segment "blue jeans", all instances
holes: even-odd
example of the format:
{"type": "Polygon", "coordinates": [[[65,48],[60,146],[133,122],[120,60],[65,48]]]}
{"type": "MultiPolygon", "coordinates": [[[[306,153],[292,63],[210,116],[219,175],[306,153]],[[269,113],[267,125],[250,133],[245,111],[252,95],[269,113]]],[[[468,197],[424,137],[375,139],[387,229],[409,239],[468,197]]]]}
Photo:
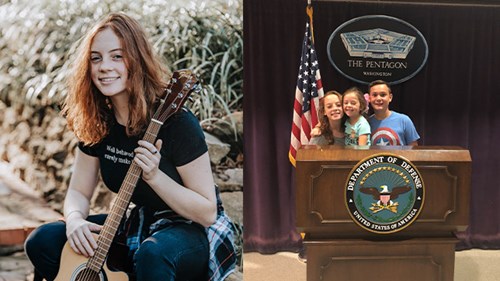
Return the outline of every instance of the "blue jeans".
{"type": "MultiPolygon", "coordinates": [[[[180,223],[165,228],[155,233],[144,241],[140,246],[135,255],[136,267],[136,277],[137,281],[156,280],[207,280],[209,248],[208,242],[204,228],[200,225],[180,223]]],[[[25,249],[27,255],[34,266],[37,275],[49,280],[55,279],[59,270],[62,248],[67,240],[65,222],[59,221],[43,225],[34,230],[26,240],[25,249]]],[[[104,223],[106,215],[88,216],[88,221],[100,224],[104,223]]]]}

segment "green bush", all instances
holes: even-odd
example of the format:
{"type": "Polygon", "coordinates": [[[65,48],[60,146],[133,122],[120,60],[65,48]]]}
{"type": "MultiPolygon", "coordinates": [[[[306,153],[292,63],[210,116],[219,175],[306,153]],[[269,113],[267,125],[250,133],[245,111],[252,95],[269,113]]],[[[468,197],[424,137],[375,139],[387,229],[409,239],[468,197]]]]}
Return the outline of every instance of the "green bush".
{"type": "MultiPolygon", "coordinates": [[[[203,89],[190,106],[202,123],[212,124],[231,113],[242,109],[243,53],[242,32],[242,1],[228,0],[205,1],[201,0],[182,0],[178,1],[154,0],[118,1],[114,0],[94,1],[60,0],[41,0],[35,1],[14,0],[0,2],[0,79],[0,99],[8,105],[20,103],[36,108],[49,106],[57,109],[66,92],[65,82],[70,60],[78,40],[96,21],[109,12],[123,11],[139,20],[149,34],[151,42],[170,70],[185,68],[193,69],[203,83],[203,89]]],[[[230,124],[234,130],[234,124],[230,124]]]]}

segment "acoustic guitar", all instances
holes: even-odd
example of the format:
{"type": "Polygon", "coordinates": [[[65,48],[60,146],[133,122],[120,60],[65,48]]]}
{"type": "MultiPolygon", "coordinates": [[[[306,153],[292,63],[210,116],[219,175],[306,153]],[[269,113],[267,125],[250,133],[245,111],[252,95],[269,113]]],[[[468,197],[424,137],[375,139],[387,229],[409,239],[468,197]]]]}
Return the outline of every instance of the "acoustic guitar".
{"type": "MultiPolygon", "coordinates": [[[[120,223],[129,205],[134,190],[142,171],[138,165],[132,161],[112,207],[99,234],[94,234],[98,246],[93,257],[87,258],[74,252],[67,241],[63,249],[59,271],[55,280],[60,281],[76,280],[81,281],[105,281],[103,280],[114,281],[129,280],[129,276],[124,272],[110,270],[107,264],[105,264],[108,257],[108,252],[120,223]]],[[[192,92],[200,90],[198,81],[194,74],[189,70],[179,70],[174,72],[165,92],[165,96],[161,101],[142,139],[153,144],[161,127],[166,120],[181,109],[183,104],[192,92]]]]}

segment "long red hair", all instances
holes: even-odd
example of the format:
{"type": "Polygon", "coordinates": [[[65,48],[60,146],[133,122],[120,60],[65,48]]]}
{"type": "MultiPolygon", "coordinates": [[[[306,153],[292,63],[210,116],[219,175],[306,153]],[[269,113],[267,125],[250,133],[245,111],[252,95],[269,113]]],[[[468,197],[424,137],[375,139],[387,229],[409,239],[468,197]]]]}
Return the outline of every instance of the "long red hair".
{"type": "Polygon", "coordinates": [[[68,93],[63,104],[62,114],[66,117],[69,129],[73,131],[79,140],[88,145],[99,143],[109,132],[110,123],[113,119],[113,110],[111,102],[101,93],[93,83],[91,79],[90,61],[91,47],[96,34],[105,29],[109,28],[119,37],[124,53],[124,60],[129,74],[127,82],[127,90],[129,94],[129,119],[126,125],[126,131],[129,136],[139,135],[144,132],[154,111],[154,104],[163,93],[166,86],[165,79],[168,73],[154,53],[143,29],[137,21],[123,13],[112,13],[107,16],[91,29],[81,42],[73,64],[73,69],[68,80],[68,93]]]}

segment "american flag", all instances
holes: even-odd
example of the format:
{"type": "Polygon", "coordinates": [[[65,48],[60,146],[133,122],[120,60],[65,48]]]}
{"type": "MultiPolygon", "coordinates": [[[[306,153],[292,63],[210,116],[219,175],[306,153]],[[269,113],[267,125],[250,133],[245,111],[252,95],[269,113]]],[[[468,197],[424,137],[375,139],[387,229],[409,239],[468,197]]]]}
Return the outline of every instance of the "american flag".
{"type": "Polygon", "coordinates": [[[307,21],[305,34],[303,42],[301,60],[295,94],[294,108],[291,135],[291,142],[289,152],[289,158],[291,163],[295,166],[295,159],[297,151],[302,144],[309,144],[311,130],[318,122],[318,117],[319,99],[324,95],[316,52],[314,47],[312,35],[312,27],[307,21]]]}

